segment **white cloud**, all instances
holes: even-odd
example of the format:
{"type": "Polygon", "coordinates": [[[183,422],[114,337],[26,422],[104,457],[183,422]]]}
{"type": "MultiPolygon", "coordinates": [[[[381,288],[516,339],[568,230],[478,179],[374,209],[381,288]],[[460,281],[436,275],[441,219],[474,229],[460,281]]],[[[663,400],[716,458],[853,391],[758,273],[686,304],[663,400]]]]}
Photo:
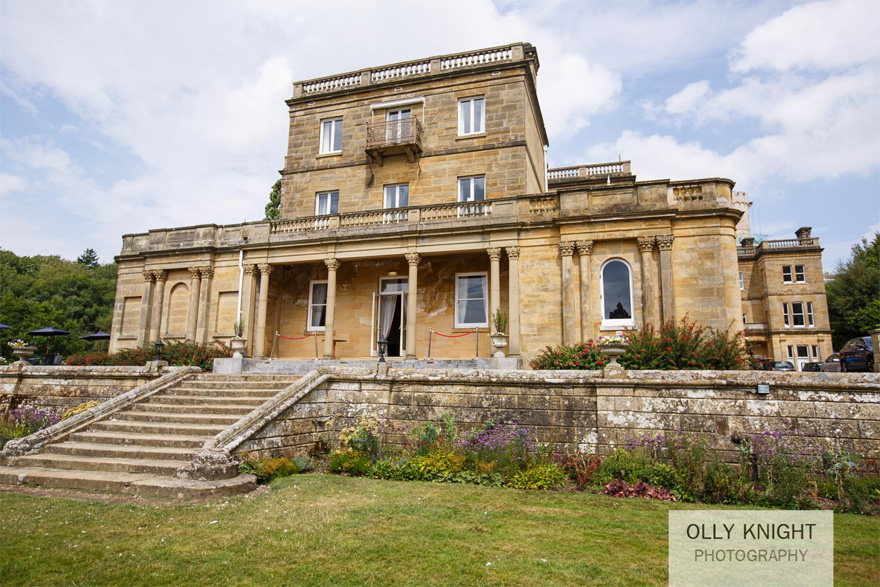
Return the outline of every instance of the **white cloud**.
{"type": "Polygon", "coordinates": [[[695,109],[699,103],[710,91],[710,83],[705,80],[689,84],[678,93],[668,98],[665,102],[665,111],[671,114],[685,114],[695,109]]]}
{"type": "Polygon", "coordinates": [[[23,190],[28,186],[28,182],[24,178],[4,172],[0,172],[0,196],[13,192],[23,190]]]}
{"type": "Polygon", "coordinates": [[[796,70],[815,70],[824,71],[855,66],[880,60],[880,45],[876,42],[880,34],[880,4],[874,1],[858,0],[841,0],[830,2],[816,2],[795,7],[753,30],[735,53],[731,67],[733,71],[741,73],[765,69],[781,71],[796,70]]]}

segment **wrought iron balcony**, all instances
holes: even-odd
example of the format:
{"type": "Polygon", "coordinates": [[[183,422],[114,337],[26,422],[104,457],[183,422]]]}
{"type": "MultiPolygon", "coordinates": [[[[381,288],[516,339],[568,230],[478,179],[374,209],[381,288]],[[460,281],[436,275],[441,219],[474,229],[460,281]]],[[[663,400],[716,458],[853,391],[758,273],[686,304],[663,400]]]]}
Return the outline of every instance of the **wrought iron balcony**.
{"type": "Polygon", "coordinates": [[[422,135],[422,126],[416,117],[386,122],[372,123],[367,125],[366,153],[381,167],[383,161],[383,157],[391,155],[406,154],[409,161],[413,163],[422,151],[421,139],[422,135]]]}

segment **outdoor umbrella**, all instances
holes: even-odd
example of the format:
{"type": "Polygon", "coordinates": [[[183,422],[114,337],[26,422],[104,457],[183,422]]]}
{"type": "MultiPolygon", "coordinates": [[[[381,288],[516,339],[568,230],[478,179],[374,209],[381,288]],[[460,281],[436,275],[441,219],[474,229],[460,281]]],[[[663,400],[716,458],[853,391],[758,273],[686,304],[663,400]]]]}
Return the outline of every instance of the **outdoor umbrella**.
{"type": "Polygon", "coordinates": [[[7,329],[12,328],[9,326],[4,324],[0,324],[0,329],[7,329]]]}
{"type": "Polygon", "coordinates": [[[93,341],[98,340],[108,340],[111,338],[110,334],[99,331],[95,333],[80,337],[80,339],[85,340],[93,341]]]}
{"type": "Polygon", "coordinates": [[[32,331],[27,333],[28,335],[43,336],[47,337],[47,341],[46,354],[49,355],[49,337],[63,335],[67,335],[71,334],[67,331],[50,327],[32,331]]]}

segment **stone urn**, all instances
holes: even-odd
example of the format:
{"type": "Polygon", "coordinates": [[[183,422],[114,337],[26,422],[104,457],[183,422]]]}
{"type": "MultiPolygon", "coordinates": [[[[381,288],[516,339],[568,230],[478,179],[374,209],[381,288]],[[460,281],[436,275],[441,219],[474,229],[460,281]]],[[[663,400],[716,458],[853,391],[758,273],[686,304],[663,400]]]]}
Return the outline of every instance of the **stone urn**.
{"type": "Polygon", "coordinates": [[[599,345],[599,349],[600,353],[608,357],[610,360],[609,366],[614,366],[621,367],[617,361],[617,358],[621,356],[626,352],[628,345],[625,343],[604,343],[599,345]]]}
{"type": "Polygon", "coordinates": [[[230,340],[230,347],[233,352],[233,357],[238,358],[242,358],[247,345],[247,339],[236,337],[230,340]]]}
{"type": "Polygon", "coordinates": [[[19,357],[19,362],[26,363],[28,358],[33,356],[37,350],[37,346],[25,346],[23,347],[13,347],[12,351],[15,356],[19,357]]]}
{"type": "Polygon", "coordinates": [[[494,333],[490,335],[493,347],[497,350],[492,357],[499,358],[504,358],[505,356],[503,349],[507,346],[508,342],[508,335],[501,333],[494,333]]]}

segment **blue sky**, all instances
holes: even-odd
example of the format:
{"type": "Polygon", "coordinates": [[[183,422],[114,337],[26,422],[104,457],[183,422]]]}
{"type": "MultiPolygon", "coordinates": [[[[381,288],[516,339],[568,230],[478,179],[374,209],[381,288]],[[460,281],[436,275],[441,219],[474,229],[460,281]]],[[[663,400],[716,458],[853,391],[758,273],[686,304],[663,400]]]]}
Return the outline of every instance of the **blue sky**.
{"type": "Polygon", "coordinates": [[[287,108],[293,81],[434,55],[522,41],[536,45],[540,55],[539,93],[550,139],[549,160],[553,167],[629,158],[638,179],[728,177],[752,197],[753,231],[766,238],[792,238],[798,226],[811,226],[825,248],[824,267],[830,271],[858,239],[880,230],[880,2],[866,0],[750,2],[626,2],[491,0],[411,2],[212,2],[178,1],[104,2],[0,0],[0,247],[23,255],[58,254],[71,260],[91,246],[105,263],[121,250],[121,235],[161,227],[259,220],[286,150],[287,108]]]}

